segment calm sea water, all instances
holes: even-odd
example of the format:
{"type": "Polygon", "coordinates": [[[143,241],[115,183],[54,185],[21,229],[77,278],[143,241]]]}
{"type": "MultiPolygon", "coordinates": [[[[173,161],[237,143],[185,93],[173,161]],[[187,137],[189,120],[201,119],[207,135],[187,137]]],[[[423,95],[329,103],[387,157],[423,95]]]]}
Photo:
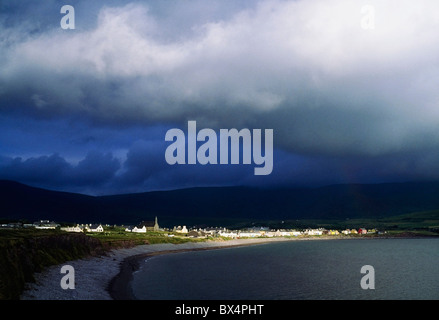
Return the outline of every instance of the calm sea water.
{"type": "Polygon", "coordinates": [[[336,240],[296,241],[273,243],[245,247],[193,252],[188,252],[157,256],[146,260],[140,269],[134,275],[132,285],[133,293],[138,299],[183,300],[187,299],[202,300],[233,300],[238,299],[253,300],[342,299],[439,299],[439,239],[375,239],[373,240],[336,240]],[[362,265],[372,265],[375,271],[375,289],[363,290],[359,282],[365,275],[360,272],[362,265]]]}

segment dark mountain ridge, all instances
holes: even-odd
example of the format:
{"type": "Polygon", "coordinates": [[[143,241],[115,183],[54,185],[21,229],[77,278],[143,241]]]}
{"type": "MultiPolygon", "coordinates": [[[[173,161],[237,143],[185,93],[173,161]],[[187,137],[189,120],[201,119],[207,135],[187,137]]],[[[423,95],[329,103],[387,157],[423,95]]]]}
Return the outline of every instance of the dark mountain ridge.
{"type": "Polygon", "coordinates": [[[264,220],[374,218],[385,217],[419,211],[439,209],[439,182],[415,182],[399,183],[334,185],[316,188],[273,188],[233,187],[207,187],[106,196],[90,196],[72,193],[47,190],[28,186],[17,182],[0,180],[0,219],[25,219],[32,221],[46,219],[62,222],[86,223],[133,224],[159,216],[162,225],[175,222],[212,220],[219,221],[223,219],[264,220]]]}

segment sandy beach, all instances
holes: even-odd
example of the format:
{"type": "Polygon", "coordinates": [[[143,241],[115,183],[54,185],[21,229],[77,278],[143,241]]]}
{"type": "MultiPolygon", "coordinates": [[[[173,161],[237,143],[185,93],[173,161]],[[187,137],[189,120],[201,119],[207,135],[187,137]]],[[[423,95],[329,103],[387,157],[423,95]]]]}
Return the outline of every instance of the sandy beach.
{"type": "Polygon", "coordinates": [[[296,239],[276,238],[272,238],[266,239],[261,238],[257,239],[240,239],[224,241],[189,242],[181,244],[164,244],[142,245],[126,249],[119,249],[109,252],[106,256],[94,257],[66,262],[60,265],[52,266],[42,272],[35,275],[36,283],[26,283],[26,288],[20,298],[23,300],[106,300],[121,299],[125,300],[134,298],[130,291],[129,282],[132,278],[132,273],[139,265],[139,261],[153,255],[194,250],[201,250],[216,249],[234,246],[253,245],[276,241],[290,241],[296,239]],[[75,271],[75,289],[69,289],[65,290],[61,288],[60,282],[64,274],[59,273],[63,265],[72,265],[75,271]]]}

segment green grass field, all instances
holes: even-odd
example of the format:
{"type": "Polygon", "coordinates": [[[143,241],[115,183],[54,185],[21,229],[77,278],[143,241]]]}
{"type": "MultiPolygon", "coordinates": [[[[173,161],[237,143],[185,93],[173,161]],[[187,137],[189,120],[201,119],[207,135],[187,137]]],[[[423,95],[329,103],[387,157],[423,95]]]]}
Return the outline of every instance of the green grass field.
{"type": "Polygon", "coordinates": [[[104,232],[96,233],[86,233],[87,235],[100,240],[104,244],[113,244],[122,243],[128,241],[132,242],[137,245],[144,244],[170,243],[177,244],[187,242],[197,242],[204,241],[207,239],[190,238],[183,235],[176,234],[171,232],[160,231],[143,233],[127,232],[121,227],[106,227],[104,232]],[[168,235],[172,234],[172,237],[168,236],[168,235]]]}
{"type": "Polygon", "coordinates": [[[391,234],[396,234],[404,232],[408,232],[426,235],[439,235],[439,210],[431,210],[433,211],[417,212],[384,218],[358,219],[327,219],[323,220],[315,219],[301,219],[278,221],[280,220],[262,220],[244,221],[231,225],[230,228],[243,228],[265,226],[274,229],[295,229],[299,230],[307,228],[318,228],[335,229],[340,231],[346,229],[358,229],[363,227],[369,229],[373,228],[382,231],[387,231],[391,234]]]}
{"type": "Polygon", "coordinates": [[[34,273],[42,271],[46,267],[90,256],[103,254],[109,250],[118,248],[129,247],[142,244],[169,243],[176,244],[191,241],[204,241],[204,239],[197,239],[181,236],[168,237],[166,232],[130,233],[120,228],[113,228],[101,233],[70,233],[58,230],[42,230],[31,228],[21,228],[17,229],[0,229],[0,300],[9,299],[17,299],[22,291],[26,282],[34,282],[34,273]]]}
{"type": "Polygon", "coordinates": [[[369,229],[373,228],[395,234],[408,231],[426,235],[439,235],[439,210],[432,210],[434,211],[417,212],[401,215],[383,218],[369,219],[355,219],[333,220],[303,220],[285,221],[283,225],[288,225],[292,228],[303,228],[307,226],[312,227],[320,227],[328,229],[336,229],[340,230],[347,229],[356,229],[363,227],[369,229]]]}

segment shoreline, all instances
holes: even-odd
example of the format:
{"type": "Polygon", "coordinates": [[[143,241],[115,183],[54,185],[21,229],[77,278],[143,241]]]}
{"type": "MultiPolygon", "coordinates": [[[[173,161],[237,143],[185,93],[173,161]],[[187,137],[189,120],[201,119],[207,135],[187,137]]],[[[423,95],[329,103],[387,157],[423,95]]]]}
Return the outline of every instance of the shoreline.
{"type": "MultiPolygon", "coordinates": [[[[383,239],[401,239],[406,237],[354,237],[325,236],[316,238],[258,238],[238,239],[218,241],[188,242],[177,244],[166,243],[141,245],[130,248],[116,249],[109,252],[104,256],[94,257],[66,262],[60,265],[52,266],[41,273],[35,275],[36,283],[26,283],[26,288],[21,295],[20,300],[136,300],[131,290],[131,282],[133,278],[133,272],[139,269],[142,261],[151,257],[159,255],[192,251],[212,250],[271,243],[275,242],[296,241],[341,240],[360,239],[364,240],[383,239]],[[63,275],[59,272],[62,265],[72,265],[75,270],[75,290],[63,290],[60,286],[60,281],[63,275]]],[[[416,239],[425,237],[412,237],[416,239]]]]}
{"type": "Polygon", "coordinates": [[[137,300],[131,290],[130,284],[133,278],[133,273],[139,269],[142,262],[152,257],[165,254],[199,251],[222,249],[264,244],[272,242],[289,241],[300,240],[298,239],[277,238],[275,239],[244,239],[238,240],[216,241],[208,243],[210,244],[215,244],[203,247],[178,249],[160,251],[141,254],[132,256],[125,258],[120,267],[120,271],[116,276],[112,278],[107,288],[110,295],[113,300],[137,300]],[[226,243],[229,241],[242,241],[244,240],[250,240],[243,243],[222,245],[222,243],[226,243]],[[256,240],[262,240],[260,241],[254,241],[256,240]]]}
{"type": "MultiPolygon", "coordinates": [[[[221,249],[264,244],[275,242],[296,241],[341,240],[352,240],[357,239],[362,240],[385,239],[400,239],[425,238],[423,237],[394,237],[390,236],[370,237],[357,237],[335,236],[320,236],[318,237],[309,237],[299,238],[295,237],[291,238],[282,237],[272,238],[255,238],[237,239],[222,241],[211,241],[209,246],[194,248],[167,250],[141,254],[128,257],[122,262],[119,273],[111,279],[107,288],[110,295],[113,300],[137,300],[131,289],[131,282],[133,279],[133,273],[139,269],[142,261],[158,255],[195,251],[199,251],[221,249]]],[[[201,242],[205,244],[209,242],[201,242]]]]}
{"type": "Polygon", "coordinates": [[[115,249],[108,252],[104,255],[89,257],[83,259],[68,261],[58,265],[52,265],[41,272],[34,274],[35,282],[27,282],[23,291],[20,296],[20,300],[114,300],[114,298],[125,299],[130,298],[128,287],[120,280],[132,277],[132,270],[138,266],[140,261],[146,257],[160,254],[198,250],[205,250],[235,246],[258,244],[274,241],[286,241],[290,239],[280,238],[265,239],[259,238],[257,239],[241,239],[217,241],[188,242],[177,244],[165,243],[138,245],[134,247],[115,249]],[[75,282],[75,289],[63,290],[60,285],[61,279],[65,274],[60,273],[61,267],[68,264],[74,268],[75,282]]]}

